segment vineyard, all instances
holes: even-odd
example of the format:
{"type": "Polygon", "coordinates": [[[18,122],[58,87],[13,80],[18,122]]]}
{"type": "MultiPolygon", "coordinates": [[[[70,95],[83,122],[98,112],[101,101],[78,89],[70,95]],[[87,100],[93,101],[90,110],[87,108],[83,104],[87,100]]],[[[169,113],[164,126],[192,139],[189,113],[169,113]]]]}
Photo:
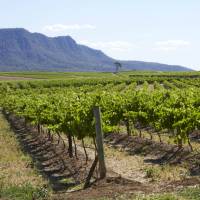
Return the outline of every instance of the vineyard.
{"type": "MultiPolygon", "coordinates": [[[[96,131],[95,127],[94,108],[97,107],[101,109],[101,119],[103,132],[105,136],[105,145],[109,145],[113,147],[120,148],[124,151],[132,151],[139,141],[148,142],[158,148],[165,147],[173,147],[172,158],[178,152],[183,152],[180,157],[179,162],[183,159],[192,171],[198,175],[200,170],[198,158],[200,157],[198,153],[200,147],[198,143],[200,124],[200,78],[198,73],[176,73],[172,74],[168,73],[146,73],[142,74],[138,73],[126,73],[128,72],[117,75],[100,75],[93,77],[85,75],[81,77],[72,78],[72,77],[64,79],[62,74],[62,79],[44,80],[0,81],[0,106],[4,114],[11,123],[15,123],[14,127],[25,128],[41,138],[44,138],[46,148],[51,148],[51,144],[59,146],[64,150],[62,157],[69,157],[73,163],[77,161],[75,167],[71,166],[66,166],[82,171],[82,165],[86,166],[84,172],[79,173],[75,180],[75,184],[83,184],[87,178],[93,164],[93,159],[97,157],[96,131]],[[94,158],[91,158],[88,148],[92,149],[94,153],[94,158]],[[119,141],[123,139],[126,142],[124,146],[119,141]],[[80,144],[83,150],[78,149],[80,144]],[[135,146],[131,147],[135,141],[135,146]],[[191,154],[193,158],[191,162],[191,154]]],[[[92,175],[92,182],[99,179],[98,171],[92,175]]],[[[172,159],[169,155],[168,159],[172,159]]]]}

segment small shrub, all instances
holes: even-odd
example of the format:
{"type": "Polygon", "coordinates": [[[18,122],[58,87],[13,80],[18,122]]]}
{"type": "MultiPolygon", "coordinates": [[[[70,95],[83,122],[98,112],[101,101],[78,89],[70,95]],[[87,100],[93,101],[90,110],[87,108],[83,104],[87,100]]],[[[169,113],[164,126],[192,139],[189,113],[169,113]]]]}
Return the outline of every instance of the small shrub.
{"type": "Polygon", "coordinates": [[[154,180],[159,177],[159,173],[158,170],[152,167],[147,168],[145,169],[146,177],[148,178],[152,178],[150,179],[154,180]]]}

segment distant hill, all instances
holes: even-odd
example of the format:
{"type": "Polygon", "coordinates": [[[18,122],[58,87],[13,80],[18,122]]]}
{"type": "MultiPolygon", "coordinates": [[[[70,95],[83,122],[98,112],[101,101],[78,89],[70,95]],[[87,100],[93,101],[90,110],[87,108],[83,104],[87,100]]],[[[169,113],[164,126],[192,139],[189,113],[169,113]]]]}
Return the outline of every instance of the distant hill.
{"type": "MultiPolygon", "coordinates": [[[[0,29],[0,71],[112,71],[116,68],[113,63],[116,61],[99,50],[93,49],[84,45],[77,44],[76,41],[69,36],[53,37],[48,37],[42,34],[38,33],[31,33],[25,29],[17,28],[11,29],[0,29]]],[[[137,61],[120,61],[123,66],[123,70],[146,70],[169,71],[188,71],[192,69],[190,69],[182,66],[170,65],[137,61]]]]}

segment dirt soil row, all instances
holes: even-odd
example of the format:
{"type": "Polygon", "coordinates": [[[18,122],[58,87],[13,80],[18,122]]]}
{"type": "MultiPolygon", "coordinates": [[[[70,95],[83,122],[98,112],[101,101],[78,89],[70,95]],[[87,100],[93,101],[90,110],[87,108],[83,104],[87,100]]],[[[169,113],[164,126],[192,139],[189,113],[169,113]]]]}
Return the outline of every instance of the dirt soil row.
{"type": "Polygon", "coordinates": [[[142,138],[137,136],[130,136],[123,134],[114,133],[110,133],[105,135],[105,143],[113,148],[122,149],[127,152],[131,155],[141,155],[145,156],[144,162],[149,163],[163,165],[169,164],[170,165],[183,165],[188,167],[191,176],[200,175],[200,152],[198,151],[191,152],[190,148],[185,147],[180,149],[177,145],[162,143],[164,142],[159,142],[151,140],[146,138],[142,138]]]}

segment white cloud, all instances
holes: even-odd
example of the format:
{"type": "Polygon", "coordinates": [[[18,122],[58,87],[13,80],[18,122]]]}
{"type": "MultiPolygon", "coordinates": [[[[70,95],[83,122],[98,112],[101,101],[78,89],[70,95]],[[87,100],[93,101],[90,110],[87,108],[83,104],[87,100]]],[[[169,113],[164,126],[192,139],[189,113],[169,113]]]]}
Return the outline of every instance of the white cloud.
{"type": "Polygon", "coordinates": [[[179,40],[168,40],[166,41],[159,41],[155,43],[156,47],[153,49],[157,50],[168,51],[173,51],[178,49],[181,48],[185,47],[190,45],[190,42],[189,41],[179,40]]]}
{"type": "Polygon", "coordinates": [[[97,28],[96,27],[92,25],[88,24],[73,24],[69,25],[61,24],[56,24],[52,25],[46,25],[43,29],[44,32],[47,33],[51,33],[49,34],[54,33],[52,34],[58,33],[62,33],[69,30],[77,30],[88,29],[92,30],[97,28]]]}
{"type": "Polygon", "coordinates": [[[80,43],[91,47],[104,50],[119,51],[125,51],[129,50],[134,46],[130,43],[125,41],[117,41],[101,42],[103,41],[98,42],[94,42],[83,40],[85,41],[80,41],[80,43]]]}

